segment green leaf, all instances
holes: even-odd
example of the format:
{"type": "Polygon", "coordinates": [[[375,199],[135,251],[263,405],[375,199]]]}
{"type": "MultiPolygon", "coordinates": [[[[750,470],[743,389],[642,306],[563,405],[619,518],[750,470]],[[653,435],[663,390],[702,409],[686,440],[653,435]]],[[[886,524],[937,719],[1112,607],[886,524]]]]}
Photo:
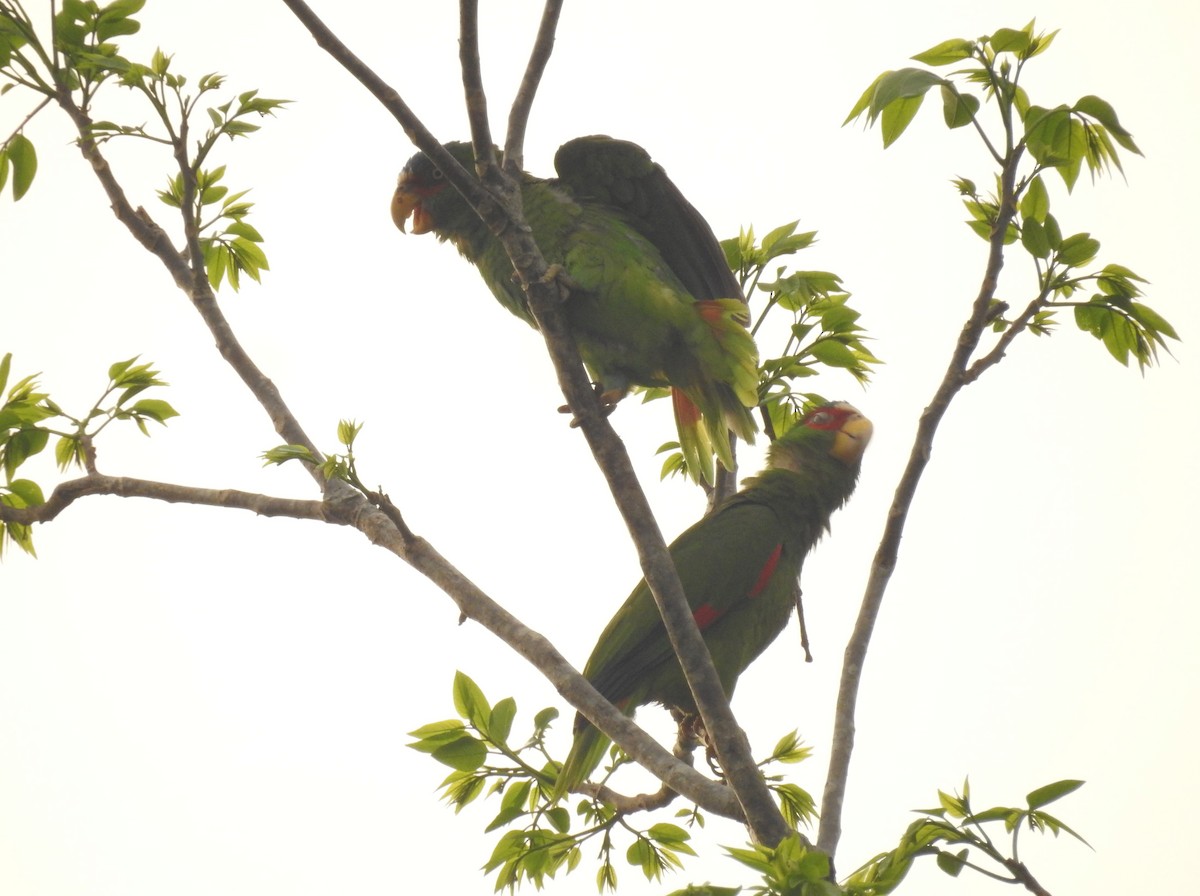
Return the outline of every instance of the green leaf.
{"type": "Polygon", "coordinates": [[[63,435],[57,442],[55,448],[55,459],[59,469],[64,471],[73,463],[83,467],[82,447],[78,439],[63,435]]]}
{"type": "Polygon", "coordinates": [[[14,201],[20,200],[29,190],[37,170],[37,157],[33,144],[23,134],[17,133],[10,139],[6,151],[7,157],[12,166],[13,178],[13,197],[14,201]]]}
{"type": "Polygon", "coordinates": [[[281,464],[290,460],[298,460],[316,464],[316,458],[307,446],[290,444],[275,447],[263,453],[264,465],[281,464]]]}
{"type": "Polygon", "coordinates": [[[1137,302],[1130,302],[1128,311],[1146,330],[1178,340],[1179,336],[1171,324],[1152,309],[1145,305],[1137,302]]]}
{"type": "Polygon", "coordinates": [[[653,825],[645,832],[650,838],[661,843],[679,845],[690,839],[690,834],[682,828],[670,823],[661,822],[653,825]]]}
{"type": "Polygon", "coordinates": [[[473,724],[477,729],[484,730],[491,710],[482,691],[470,677],[460,671],[456,671],[453,686],[453,699],[455,707],[460,716],[473,724]]]}
{"type": "Polygon", "coordinates": [[[546,811],[545,816],[555,830],[561,833],[567,833],[570,829],[570,812],[565,807],[557,806],[546,811]]]}
{"type": "Polygon", "coordinates": [[[1023,221],[1021,228],[1021,238],[1022,244],[1029,253],[1035,257],[1044,259],[1050,256],[1051,250],[1045,229],[1036,219],[1029,218],[1023,221]]]}
{"type": "Polygon", "coordinates": [[[143,399],[131,406],[130,410],[139,416],[143,416],[165,424],[165,420],[179,415],[168,402],[155,399],[143,399]]]}
{"type": "Polygon", "coordinates": [[[250,225],[240,221],[236,221],[229,224],[226,228],[226,232],[246,239],[255,242],[263,242],[263,237],[255,228],[250,225]]]}
{"type": "Polygon", "coordinates": [[[1061,245],[1063,240],[1060,227],[1055,217],[1051,214],[1047,214],[1042,222],[1044,226],[1047,239],[1052,250],[1057,250],[1061,245]]]}
{"type": "Polygon", "coordinates": [[[338,442],[347,447],[351,447],[362,428],[363,424],[352,421],[342,420],[338,423],[337,434],[338,442]]]}
{"type": "Polygon", "coordinates": [[[483,742],[469,735],[464,735],[459,738],[437,748],[430,754],[434,759],[459,771],[470,772],[479,768],[486,761],[487,749],[483,742]]]}
{"type": "Polygon", "coordinates": [[[933,66],[940,66],[949,64],[971,57],[975,45],[973,41],[962,39],[949,39],[929,49],[911,57],[915,60],[933,66]]]}
{"type": "Polygon", "coordinates": [[[1090,116],[1103,126],[1117,141],[1122,147],[1131,152],[1142,154],[1134,142],[1131,135],[1120,123],[1112,106],[1101,98],[1091,95],[1079,99],[1073,107],[1074,111],[1090,116]]]}
{"type": "Polygon", "coordinates": [[[1003,28],[995,32],[990,38],[991,47],[996,53],[1005,52],[1022,53],[1029,49],[1032,39],[1028,30],[1019,30],[1003,28]]]}
{"type": "Polygon", "coordinates": [[[505,806],[500,811],[485,828],[484,832],[489,833],[492,831],[506,826],[516,819],[521,817],[526,814],[524,808],[519,806],[505,806]]]}
{"type": "MultiPolygon", "coordinates": [[[[860,116],[871,108],[872,102],[880,83],[892,72],[885,72],[880,75],[866,88],[850,111],[843,123],[843,127],[860,116]]],[[[752,243],[753,239],[752,234],[743,233],[738,241],[739,247],[744,253],[744,242],[748,236],[748,242],[752,243]]],[[[868,115],[868,123],[874,122],[878,112],[873,110],[868,115]]],[[[734,264],[731,259],[730,264],[731,269],[736,270],[741,269],[741,264],[734,264]]],[[[725,247],[727,258],[732,258],[732,247],[725,247]]]]}
{"type": "Polygon", "coordinates": [[[845,345],[835,339],[822,339],[812,344],[809,351],[816,359],[830,367],[851,368],[858,364],[858,360],[853,351],[845,345]]]}
{"type": "Polygon", "coordinates": [[[499,744],[505,743],[510,733],[512,724],[517,708],[515,701],[512,697],[506,697],[497,702],[491,711],[487,725],[487,733],[490,739],[499,744]]]}
{"type": "Polygon", "coordinates": [[[431,753],[440,746],[458,739],[465,734],[466,730],[462,721],[456,719],[430,723],[408,733],[408,735],[419,739],[406,745],[412,749],[422,752],[431,753]]]}
{"type": "Polygon", "coordinates": [[[0,361],[0,398],[4,394],[11,368],[12,352],[5,354],[0,361]]]}
{"type": "Polygon", "coordinates": [[[1073,792],[1083,786],[1084,780],[1065,779],[1038,788],[1028,794],[1026,798],[1029,809],[1034,810],[1053,802],[1073,792]]]}
{"type": "Polygon", "coordinates": [[[938,867],[947,874],[956,878],[964,866],[969,853],[969,849],[962,849],[956,854],[938,851],[936,860],[938,867]]]}
{"type": "Polygon", "coordinates": [[[945,122],[948,128],[953,129],[970,124],[978,111],[980,104],[979,99],[972,95],[959,93],[951,83],[945,81],[940,88],[943,104],[943,113],[945,122]]]}
{"type": "Polygon", "coordinates": [[[1079,267],[1090,263],[1098,254],[1100,247],[1099,241],[1094,239],[1087,233],[1079,233],[1063,239],[1057,251],[1057,260],[1062,264],[1072,267],[1079,267]]]}
{"type": "Polygon", "coordinates": [[[35,482],[27,479],[16,479],[8,482],[7,488],[14,494],[20,498],[24,507],[35,507],[46,503],[41,487],[35,482]]]}
{"type": "Polygon", "coordinates": [[[927,70],[910,67],[885,73],[877,83],[871,102],[871,111],[873,116],[880,114],[884,108],[897,100],[923,97],[931,87],[944,83],[942,78],[927,70]]]}
{"type": "Polygon", "coordinates": [[[1020,213],[1023,218],[1035,220],[1040,223],[1044,223],[1050,207],[1048,192],[1040,175],[1035,175],[1027,184],[1020,203],[1020,213]]]}
{"type": "Polygon", "coordinates": [[[938,796],[942,807],[949,816],[953,818],[961,818],[965,816],[965,808],[961,799],[950,795],[940,790],[938,790],[938,796]]]}
{"type": "Polygon", "coordinates": [[[900,137],[914,118],[924,99],[924,95],[920,95],[895,100],[882,110],[881,131],[884,149],[888,147],[900,137]]]}
{"type": "Polygon", "coordinates": [[[961,820],[964,826],[972,824],[981,824],[990,822],[1008,820],[1014,816],[1023,814],[1020,810],[1009,807],[994,807],[989,809],[974,813],[961,820]]]}
{"type": "Polygon", "coordinates": [[[11,480],[17,469],[26,459],[39,453],[44,449],[48,441],[49,434],[46,430],[35,428],[21,429],[11,435],[4,446],[4,467],[7,480],[11,480]]]}

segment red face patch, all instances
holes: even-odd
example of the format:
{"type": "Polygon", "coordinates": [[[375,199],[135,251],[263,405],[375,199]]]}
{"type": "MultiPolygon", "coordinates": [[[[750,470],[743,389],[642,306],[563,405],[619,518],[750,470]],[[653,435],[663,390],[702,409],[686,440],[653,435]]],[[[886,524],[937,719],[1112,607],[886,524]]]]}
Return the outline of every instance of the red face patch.
{"type": "Polygon", "coordinates": [[[840,430],[844,425],[849,417],[857,413],[855,409],[847,405],[831,405],[813,409],[801,419],[800,425],[819,430],[840,430]]]}

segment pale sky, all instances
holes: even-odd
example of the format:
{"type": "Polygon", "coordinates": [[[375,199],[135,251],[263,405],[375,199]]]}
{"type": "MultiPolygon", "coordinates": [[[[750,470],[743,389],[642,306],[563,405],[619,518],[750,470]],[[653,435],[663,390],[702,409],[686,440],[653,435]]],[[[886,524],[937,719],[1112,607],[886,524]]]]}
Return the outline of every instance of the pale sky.
{"type": "MultiPolygon", "coordinates": [[[[1004,363],[962,394],[941,428],[867,662],[839,863],[843,873],[895,843],[913,815],[970,775],[977,806],[1022,804],[1026,791],[1063,777],[1088,784],[1052,809],[1092,843],[1022,837],[1022,857],[1051,893],[1114,893],[1164,889],[1194,838],[1197,593],[1196,339],[1200,326],[1193,295],[1197,11],[1191,4],[1078,2],[722,5],[569,2],[527,139],[527,167],[548,175],[556,146],[583,133],[609,133],[645,145],[723,237],[796,219],[821,237],[795,264],[842,275],[883,365],[868,390],[831,373],[812,388],[854,402],[876,425],[857,494],[806,565],[803,587],[816,662],[804,665],[793,626],[741,680],[733,706],[760,755],[794,727],[816,751],[792,779],[821,796],[840,658],[919,412],[928,402],[980,279],[986,245],[967,229],[951,177],[991,183],[985,157],[968,130],[946,132],[935,102],[886,153],[876,131],[839,125],[870,80],[942,40],[1037,23],[1063,32],[1022,81],[1036,104],[1052,106],[1095,93],[1112,103],[1146,156],[1125,158],[1125,176],[1051,191],[1064,232],[1088,230],[1103,243],[1099,263],[1121,262],[1151,281],[1147,299],[1186,340],[1144,376],[1121,367],[1067,319],[1052,338],[1020,338],[1004,363]]],[[[345,528],[134,500],[87,498],[35,533],[40,560],[11,552],[0,567],[0,891],[7,896],[492,892],[480,871],[498,835],[481,835],[499,804],[475,805],[456,817],[433,792],[447,769],[406,748],[408,730],[450,716],[453,670],[474,676],[491,699],[516,696],[518,732],[547,704],[569,711],[546,682],[406,565],[345,528]]],[[[413,150],[394,121],[314,44],[281,3],[151,1],[124,54],[145,60],[161,45],[182,74],[225,73],[224,99],[248,88],[296,102],[251,139],[220,147],[230,187],[249,188],[272,271],[220,299],[241,339],[318,443],[333,450],[339,418],[363,420],[359,471],[392,494],[412,528],[580,666],[600,629],[639,577],[635,557],[579,433],[567,427],[540,339],[496,305],[475,274],[448,246],[395,232],[386,209],[397,170],[413,150]]],[[[102,472],[315,498],[300,468],[262,468],[259,454],[279,441],[169,277],[117,224],[60,115],[47,108],[25,130],[41,153],[37,183],[19,204],[0,196],[1,352],[12,351],[14,376],[36,372],[59,404],[83,412],[103,387],[108,364],[140,353],[161,369],[180,417],[148,438],[114,429],[98,446],[102,472]]],[[[445,140],[466,135],[457,70],[456,5],[352,2],[313,5],[445,140]]],[[[658,483],[655,447],[672,436],[667,407],[629,403],[613,415],[669,539],[700,515],[701,495],[680,480],[658,483]]],[[[541,7],[527,1],[484,4],[484,62],[494,127],[501,132],[541,7]]],[[[743,831],[713,818],[686,870],[657,885],[621,865],[622,894],[666,893],[692,882],[754,884],[715,844],[741,845],[743,831]]],[[[171,167],[157,147],[125,143],[109,150],[130,197],[166,225],[175,221],[155,196],[171,167]]],[[[976,874],[951,881],[928,861],[900,892],[973,896],[1004,891],[976,874]]],[[[1027,302],[1032,267],[1015,247],[1003,274],[1001,297],[1027,302]]],[[[0,135],[7,136],[34,105],[17,90],[0,98],[0,135]]],[[[97,117],[147,121],[128,93],[102,95],[97,117]]],[[[583,869],[548,892],[595,893],[590,852],[583,869]]],[[[47,489],[59,478],[48,457],[29,466],[47,489]]],[[[666,737],[665,715],[647,710],[638,718],[666,737]]],[[[552,742],[565,755],[568,722],[552,742]]]]}

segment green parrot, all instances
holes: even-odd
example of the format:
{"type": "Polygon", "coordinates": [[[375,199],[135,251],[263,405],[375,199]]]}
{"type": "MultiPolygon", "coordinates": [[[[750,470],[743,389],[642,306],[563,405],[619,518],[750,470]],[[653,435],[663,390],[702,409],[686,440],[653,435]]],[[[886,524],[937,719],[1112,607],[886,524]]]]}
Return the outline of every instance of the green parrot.
{"type": "MultiPolygon", "coordinates": [[[[713,482],[713,453],[728,470],[733,468],[729,432],[751,443],[756,427],[750,411],[757,403],[757,350],[746,328],[748,312],[739,287],[709,226],[641,146],[602,136],[576,138],[559,149],[554,162],[559,178],[547,180],[524,174],[521,181],[524,214],[547,262],[565,272],[568,294],[564,309],[572,333],[605,405],[614,405],[634,387],[670,386],[681,448],[692,478],[713,482]]],[[[451,242],[479,271],[488,288],[505,308],[531,325],[536,324],[501,243],[425,154],[417,153],[404,167],[392,200],[392,218],[402,232],[411,216],[413,233],[433,232],[440,240],[451,242]]],[[[464,143],[448,143],[445,148],[469,171],[474,171],[472,147],[464,143]]]]}
{"type": "MultiPolygon", "coordinates": [[[[738,677],[782,631],[794,605],[793,589],[806,555],[828,528],[831,515],[847,501],[856,485],[861,459],[872,432],[872,423],[851,406],[841,402],[812,410],[769,447],[767,467],[717,509],[681,534],[668,549],[727,696],[731,696],[738,677]]],[[[697,708],[645,580],[641,581],[601,634],[583,672],[596,689],[622,711],[631,716],[638,706],[656,702],[694,716],[697,708]]],[[[586,780],[602,760],[610,740],[580,714],[575,718],[574,741],[555,784],[560,797],[586,780]]]]}

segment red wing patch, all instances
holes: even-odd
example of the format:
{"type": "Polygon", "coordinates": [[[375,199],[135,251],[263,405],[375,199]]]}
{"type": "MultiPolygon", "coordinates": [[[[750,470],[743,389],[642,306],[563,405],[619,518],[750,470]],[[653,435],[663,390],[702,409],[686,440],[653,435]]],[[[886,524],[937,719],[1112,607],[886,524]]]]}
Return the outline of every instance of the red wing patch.
{"type": "Polygon", "coordinates": [[[764,565],[755,583],[746,596],[751,599],[755,598],[761,594],[773,576],[781,556],[782,550],[782,543],[780,543],[774,549],[764,565]]]}
{"type": "Polygon", "coordinates": [[[682,428],[687,426],[694,425],[700,421],[701,415],[699,408],[690,398],[679,389],[673,387],[671,393],[677,424],[682,428]]]}

